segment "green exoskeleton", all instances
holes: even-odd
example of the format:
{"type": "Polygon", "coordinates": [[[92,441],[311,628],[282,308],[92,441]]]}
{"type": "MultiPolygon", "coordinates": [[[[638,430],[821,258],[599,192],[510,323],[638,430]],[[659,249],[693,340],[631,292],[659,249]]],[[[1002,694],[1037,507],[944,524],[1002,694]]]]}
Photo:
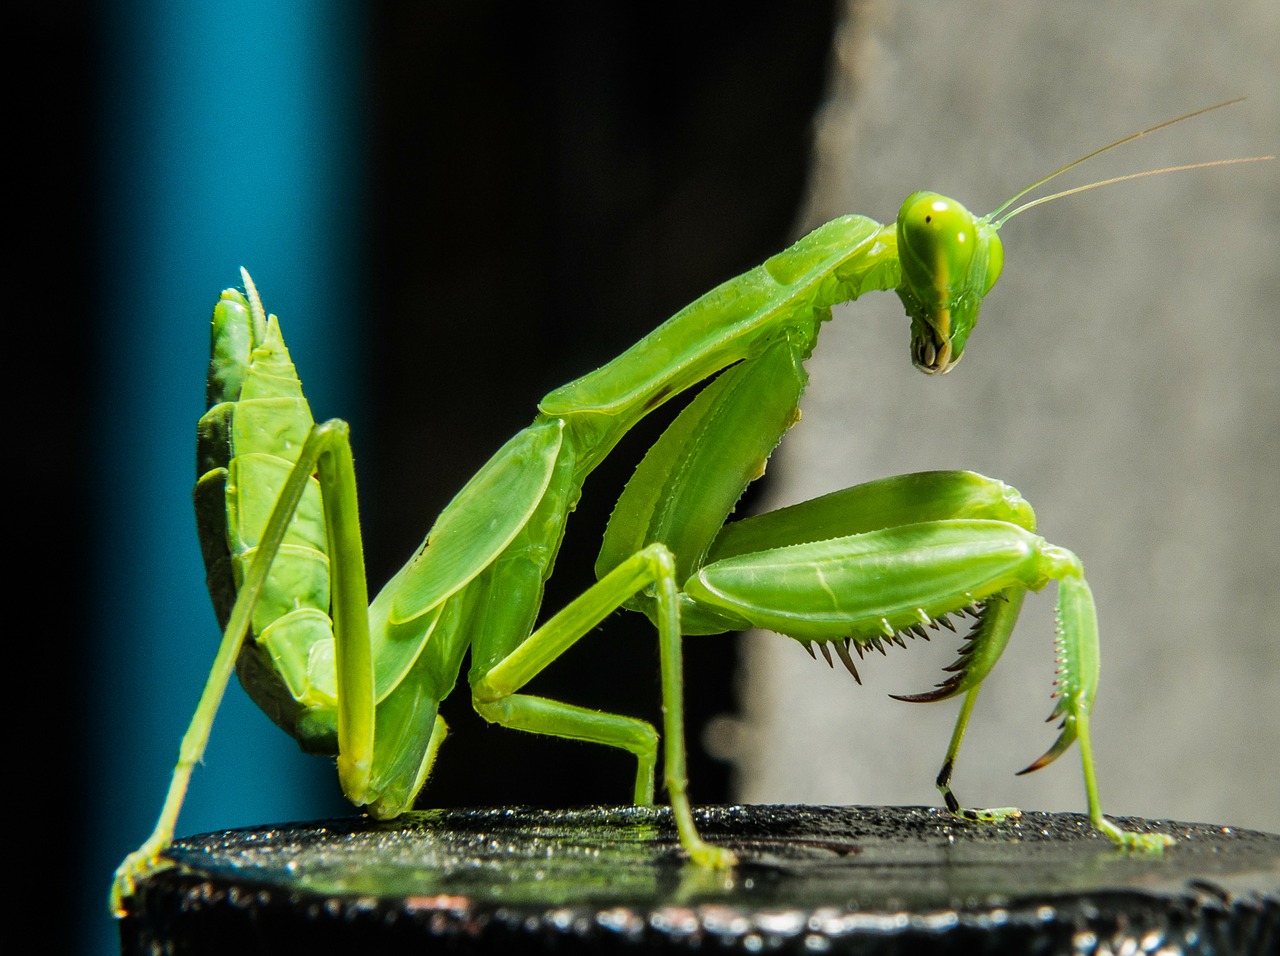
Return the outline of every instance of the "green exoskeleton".
{"type": "Polygon", "coordinates": [[[153,835],[120,865],[112,891],[112,907],[121,914],[137,878],[157,868],[233,668],[254,700],[306,750],[335,757],[344,793],[376,818],[392,818],[413,807],[447,732],[437,705],[453,689],[468,649],[471,698],[482,717],[508,727],[622,748],[636,757],[635,804],[653,803],[660,734],[649,722],[521,693],[529,681],[620,607],[641,611],[654,622],[660,650],[665,782],[682,847],[698,866],[729,867],[735,855],[699,837],[686,791],[681,638],[763,627],[840,658],[856,679],[853,653],[971,618],[959,661],[937,689],[904,700],[964,699],[937,784],[950,811],[967,819],[998,820],[1017,810],[963,810],[948,783],[976,694],[1009,640],[1025,594],[1057,583],[1060,734],[1029,770],[1045,766],[1079,740],[1090,819],[1117,844],[1149,851],[1170,842],[1168,836],[1123,831],[1101,813],[1088,722],[1099,678],[1098,629],[1093,599],[1076,555],[1037,536],[1033,511],[1011,486],[968,472],[932,472],[883,479],[760,516],[725,524],[738,499],[797,417],[807,361],[833,306],[874,290],[896,290],[911,321],[911,361],[926,374],[946,373],[962,359],[981,306],[1004,265],[998,229],[1019,210],[976,218],[952,198],[917,191],[888,226],[852,214],[829,222],[766,262],[704,295],[606,365],[544,396],[532,423],[502,446],[446,507],[413,557],[368,603],[348,426],[340,420],[314,424],[275,316],[267,315],[247,272],[243,292],[226,290],[214,308],[207,413],[199,422],[196,506],[209,586],[224,634],[153,835]],[[704,385],[645,455],[617,503],[596,564],[598,582],[539,624],[542,592],[585,480],[630,428],[673,396],[704,385]]]}

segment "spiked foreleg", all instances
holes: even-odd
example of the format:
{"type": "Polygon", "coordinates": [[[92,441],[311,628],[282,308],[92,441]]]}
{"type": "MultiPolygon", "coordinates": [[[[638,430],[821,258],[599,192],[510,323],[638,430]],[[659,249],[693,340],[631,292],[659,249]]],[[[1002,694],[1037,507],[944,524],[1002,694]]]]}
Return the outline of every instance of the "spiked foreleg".
{"type": "Polygon", "coordinates": [[[1011,588],[987,600],[982,607],[978,621],[968,637],[957,661],[947,669],[954,672],[951,677],[940,683],[935,691],[917,695],[891,695],[896,699],[912,702],[927,702],[945,699],[964,691],[965,697],[948,746],[944,762],[936,780],[936,785],[950,813],[965,819],[986,822],[996,822],[1020,816],[1022,811],[1015,807],[989,808],[964,808],[950,786],[953,770],[982,681],[994,666],[1011,636],[1026,592],[1017,588],[1011,588]]]}
{"type": "MultiPolygon", "coordinates": [[[[797,405],[807,379],[802,363],[805,343],[796,344],[784,337],[755,360],[731,367],[703,389],[677,417],[647,453],[621,495],[606,530],[595,571],[600,579],[627,558],[656,541],[665,544],[675,557],[677,580],[683,580],[704,563],[707,552],[747,485],[764,473],[766,461],[788,427],[798,418],[797,405]]],[[[715,633],[726,629],[712,625],[709,632],[701,621],[685,617],[681,622],[686,634],[715,633]]],[[[643,593],[628,601],[627,606],[654,616],[653,598],[643,593]]]]}
{"type": "Polygon", "coordinates": [[[1029,773],[1048,765],[1078,740],[1091,823],[1119,844],[1139,850],[1160,850],[1174,840],[1165,834],[1125,831],[1106,819],[1102,812],[1089,727],[1089,720],[1097,689],[1100,670],[1099,636],[1095,604],[1078,559],[1069,552],[1060,551],[1065,566],[1059,579],[1059,597],[1057,609],[1057,676],[1054,695],[1056,703],[1049,719],[1062,718],[1060,735],[1047,752],[1020,773],[1029,773]]]}
{"type": "Polygon", "coordinates": [[[951,675],[937,690],[905,699],[929,702],[968,692],[939,781],[951,810],[978,819],[996,819],[1017,811],[963,811],[949,788],[950,773],[977,691],[1007,643],[1025,590],[1039,590],[1051,580],[1060,582],[1058,715],[1065,719],[1059,740],[1033,768],[1046,764],[1080,738],[1091,820],[1117,842],[1130,846],[1155,847],[1157,839],[1123,832],[1102,818],[1088,734],[1088,715],[1097,683],[1097,627],[1093,604],[1077,557],[1008,521],[951,519],[930,521],[736,555],[704,566],[683,587],[690,602],[809,643],[839,642],[836,646],[883,649],[888,641],[903,643],[902,636],[953,614],[974,613],[977,619],[951,675]]]}
{"type": "MultiPolygon", "coordinates": [[[[1035,530],[1035,512],[1016,490],[1002,482],[970,472],[936,471],[883,478],[726,526],[710,550],[711,561],[796,544],[933,521],[978,518],[1007,522],[1030,532],[1035,530]]],[[[971,617],[974,622],[956,662],[946,669],[952,674],[934,690],[920,695],[892,695],[901,700],[926,702],[945,699],[967,690],[937,785],[949,810],[967,819],[998,820],[1017,814],[1016,808],[964,809],[950,787],[950,779],[981,682],[997,662],[1012,632],[1026,591],[1013,587],[983,602],[950,612],[960,618],[971,617]]],[[[833,665],[832,649],[857,682],[862,683],[851,650],[861,659],[867,646],[884,653],[887,641],[905,646],[903,637],[928,639],[942,627],[957,631],[948,613],[926,622],[917,621],[885,638],[879,632],[862,641],[849,638],[816,645],[829,665],[833,665]]],[[[806,650],[814,657],[814,643],[805,642],[806,650]]]]}

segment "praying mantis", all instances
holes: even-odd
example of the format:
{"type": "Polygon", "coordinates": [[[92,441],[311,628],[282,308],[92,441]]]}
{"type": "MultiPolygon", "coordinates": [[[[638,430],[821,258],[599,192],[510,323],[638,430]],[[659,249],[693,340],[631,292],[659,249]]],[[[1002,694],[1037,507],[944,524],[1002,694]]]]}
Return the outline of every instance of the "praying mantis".
{"type": "Polygon", "coordinates": [[[257,704],[307,751],[334,757],[345,796],[377,819],[393,818],[412,808],[448,731],[438,705],[454,689],[469,649],[467,681],[477,713],[501,726],[617,747],[635,757],[634,803],[654,803],[660,740],[666,789],[681,846],[694,865],[722,870],[738,862],[733,851],[700,838],[687,792],[682,694],[682,639],[760,627],[792,638],[859,679],[854,655],[969,620],[959,658],[936,688],[903,701],[964,700],[936,783],[948,809],[960,819],[994,822],[1018,816],[1015,808],[965,809],[950,788],[952,772],[977,694],[1010,638],[1026,593],[1057,584],[1057,740],[1023,773],[1042,768],[1079,742],[1090,821],[1120,847],[1155,852],[1173,841],[1165,834],[1126,831],[1104,817],[1099,800],[1089,720],[1099,678],[1098,616],[1078,557],[1037,535],[1034,511],[1014,488],[971,472],[930,472],[880,479],[769,513],[725,523],[799,413],[808,359],[833,306],[874,290],[896,291],[910,320],[911,362],[929,375],[946,374],[962,359],[982,303],[1004,268],[1000,227],[1027,208],[1085,189],[1157,173],[1259,159],[1224,160],[1121,176],[1009,207],[1044,182],[1109,149],[1226,103],[1147,128],[1064,166],[981,218],[936,192],[912,192],[890,225],[850,214],[822,225],[788,249],[696,300],[606,365],[544,396],[532,423],[505,443],[448,504],[408,562],[369,603],[348,424],[338,419],[314,423],[276,317],[267,313],[251,277],[242,269],[243,291],[225,290],[213,310],[207,412],[198,425],[197,521],[213,604],[225,631],[152,834],[117,870],[110,905],[121,916],[138,880],[161,867],[194,766],[199,762],[232,670],[257,704]],[[648,722],[522,693],[526,684],[620,608],[644,613],[656,627],[660,656],[662,734],[648,722]],[[638,422],[674,396],[702,386],[646,453],[619,498],[601,544],[594,585],[539,624],[543,588],[588,475],[638,422]]]}

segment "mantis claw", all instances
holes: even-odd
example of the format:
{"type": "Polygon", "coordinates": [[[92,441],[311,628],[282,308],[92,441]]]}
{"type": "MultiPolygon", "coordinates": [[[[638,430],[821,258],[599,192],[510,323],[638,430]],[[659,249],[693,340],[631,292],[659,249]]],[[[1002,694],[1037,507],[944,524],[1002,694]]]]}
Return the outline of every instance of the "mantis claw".
{"type": "Polygon", "coordinates": [[[1166,834],[1158,833],[1142,833],[1124,830],[1105,818],[1092,821],[1095,827],[1107,835],[1121,848],[1136,852],[1162,854],[1164,849],[1175,842],[1174,838],[1166,834]]]}
{"type": "Polygon", "coordinates": [[[115,872],[109,899],[110,912],[117,918],[122,918],[128,915],[128,902],[135,894],[138,881],[176,865],[170,860],[161,858],[160,854],[168,842],[149,841],[137,850],[132,852],[124,859],[115,872]]]}
{"type": "Polygon", "coordinates": [[[1016,807],[1003,807],[1001,808],[958,808],[951,811],[954,816],[970,822],[989,823],[1000,823],[1018,819],[1022,816],[1022,811],[1016,807]]]}
{"type": "Polygon", "coordinates": [[[727,848],[715,846],[704,842],[689,851],[690,861],[698,866],[718,870],[729,870],[738,864],[738,856],[727,848]]]}

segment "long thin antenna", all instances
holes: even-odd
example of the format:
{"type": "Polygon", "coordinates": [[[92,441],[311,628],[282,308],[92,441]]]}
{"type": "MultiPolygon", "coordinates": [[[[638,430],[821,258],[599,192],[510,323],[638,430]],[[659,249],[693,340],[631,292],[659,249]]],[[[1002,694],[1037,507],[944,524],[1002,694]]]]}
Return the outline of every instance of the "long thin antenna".
{"type": "Polygon", "coordinates": [[[1275,155],[1270,155],[1209,161],[1191,164],[1159,168],[1115,177],[1065,190],[1032,200],[1016,208],[999,219],[992,222],[996,229],[1021,212],[1041,204],[1095,188],[1160,174],[1255,162],[1274,160],[1275,155]]]}
{"type": "MultiPolygon", "coordinates": [[[[1246,97],[1237,97],[1178,116],[1129,135],[1099,148],[1059,168],[1016,193],[987,216],[987,220],[995,220],[997,216],[1024,196],[1049,181],[1079,165],[1101,154],[1154,132],[1197,116],[1241,102],[1246,97]]],[[[1092,187],[1086,186],[1037,201],[1036,203],[1092,187]]],[[[1166,170],[1154,170],[1139,175],[1147,175],[1175,169],[1172,167],[1166,170]]],[[[996,222],[997,226],[1008,220],[1013,212],[996,222]]],[[[1267,157],[1252,157],[1242,161],[1258,161],[1267,157]]],[[[1106,184],[1123,181],[1124,177],[1108,180],[1106,184]]],[[[1031,207],[1031,202],[1015,212],[1031,207]]],[[[1198,167],[1188,166],[1177,169],[1189,169],[1198,167]]],[[[1222,163],[1210,163],[1201,165],[1217,165],[1222,163]]],[[[1091,185],[1104,185],[1104,182],[1091,185]]]]}

